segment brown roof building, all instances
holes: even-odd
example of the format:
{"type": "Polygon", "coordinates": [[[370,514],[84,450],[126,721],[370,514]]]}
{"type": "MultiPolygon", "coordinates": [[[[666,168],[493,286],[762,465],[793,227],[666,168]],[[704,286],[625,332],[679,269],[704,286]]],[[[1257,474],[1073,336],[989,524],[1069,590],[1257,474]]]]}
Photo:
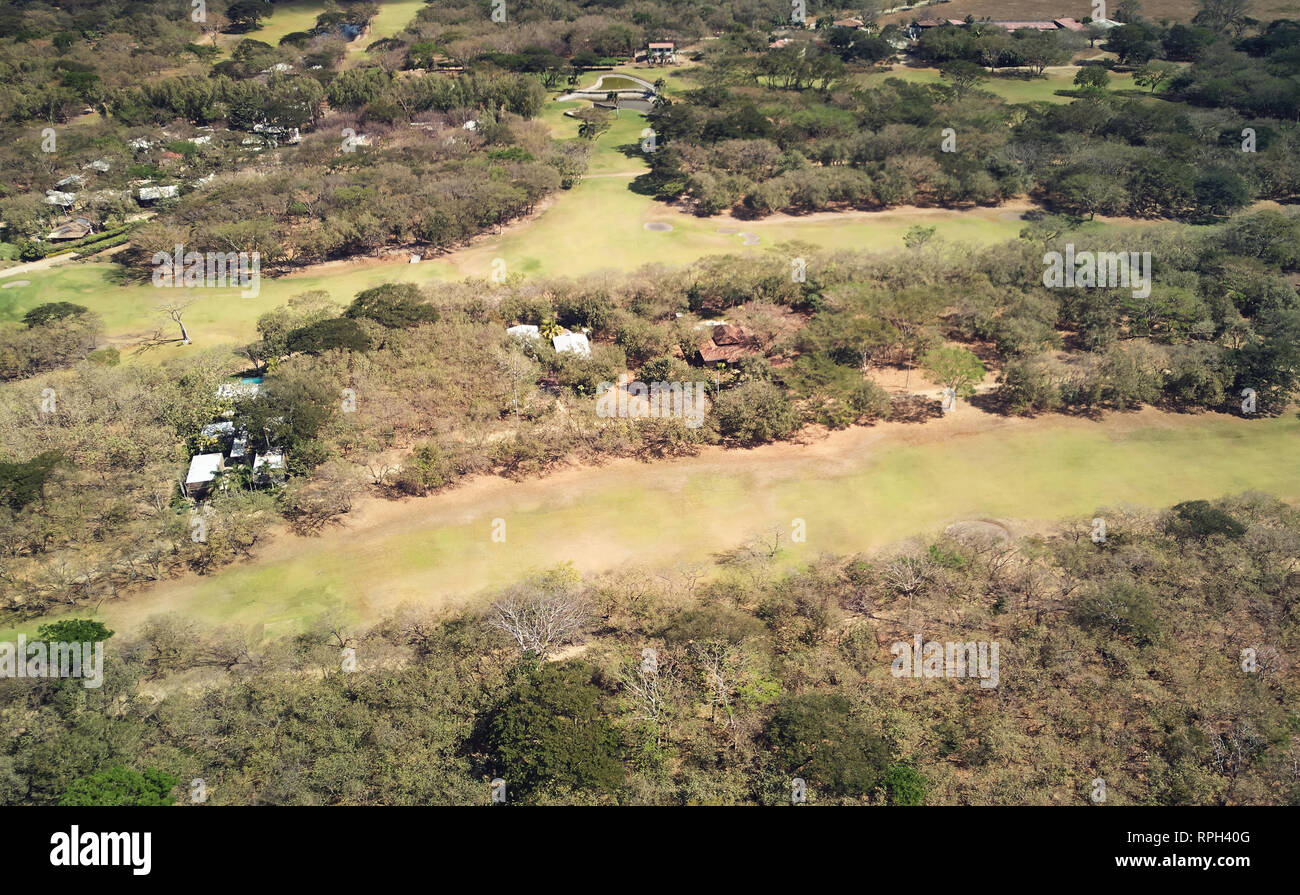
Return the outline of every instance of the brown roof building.
{"type": "Polygon", "coordinates": [[[713,327],[711,339],[699,348],[700,359],[705,363],[734,363],[742,357],[755,351],[757,347],[756,341],[750,333],[742,327],[734,324],[720,324],[713,327]]]}

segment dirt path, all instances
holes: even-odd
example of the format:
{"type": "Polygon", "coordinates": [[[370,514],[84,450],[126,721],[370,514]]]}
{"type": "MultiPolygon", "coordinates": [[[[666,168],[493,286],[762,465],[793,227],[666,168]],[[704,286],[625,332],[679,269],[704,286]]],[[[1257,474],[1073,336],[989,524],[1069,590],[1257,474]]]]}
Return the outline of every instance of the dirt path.
{"type": "Polygon", "coordinates": [[[75,251],[61,255],[49,257],[30,262],[25,262],[16,266],[0,270],[0,278],[5,278],[16,275],[25,274],[37,271],[45,270],[57,265],[74,260],[80,257],[75,251]]]}

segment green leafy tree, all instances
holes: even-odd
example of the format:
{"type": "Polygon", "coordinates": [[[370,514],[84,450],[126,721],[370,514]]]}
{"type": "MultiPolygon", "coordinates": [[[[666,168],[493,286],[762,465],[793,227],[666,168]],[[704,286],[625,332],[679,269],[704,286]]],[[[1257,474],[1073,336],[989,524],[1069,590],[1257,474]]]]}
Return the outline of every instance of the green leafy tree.
{"type": "Polygon", "coordinates": [[[602,693],[593,680],[595,671],[590,665],[579,663],[525,663],[517,667],[509,691],[487,718],[485,744],[493,773],[506,780],[510,791],[528,798],[546,791],[577,789],[610,791],[622,783],[623,769],[619,761],[620,741],[602,706],[602,693]]]}
{"type": "Polygon", "coordinates": [[[906,765],[894,764],[886,773],[884,782],[889,804],[899,806],[919,806],[924,804],[926,792],[926,781],[924,776],[913,768],[906,765]]]}
{"type": "Polygon", "coordinates": [[[77,316],[87,313],[88,309],[80,305],[64,301],[60,301],[41,304],[24,313],[22,320],[30,329],[72,316],[77,316]]]}
{"type": "Polygon", "coordinates": [[[961,101],[969,92],[988,79],[978,64],[963,60],[956,60],[940,65],[940,76],[950,84],[956,100],[961,101]]]}
{"type": "Polygon", "coordinates": [[[786,698],[778,706],[764,733],[764,737],[773,750],[774,763],[780,772],[806,779],[811,787],[837,796],[871,794],[883,784],[890,761],[889,748],[882,738],[854,715],[849,699],[837,693],[811,693],[786,698]]]}
{"type": "Polygon", "coordinates": [[[917,224],[910,227],[903,237],[904,243],[907,248],[913,250],[918,250],[925,246],[934,236],[936,232],[936,226],[925,226],[917,224]]]}
{"type": "Polygon", "coordinates": [[[974,386],[984,378],[986,370],[979,358],[970,351],[959,347],[939,347],[928,352],[922,359],[922,366],[932,379],[945,387],[952,389],[958,397],[968,397],[974,394],[974,386]]]}
{"type": "Polygon", "coordinates": [[[770,382],[762,380],[752,380],[734,388],[725,390],[718,395],[712,409],[712,415],[722,436],[742,444],[756,444],[783,438],[799,426],[798,413],[783,390],[770,382]]]}
{"type": "Polygon", "coordinates": [[[235,30],[244,31],[254,30],[260,27],[261,20],[269,16],[272,11],[270,4],[264,0],[237,0],[226,8],[226,15],[235,30]]]}
{"type": "Polygon", "coordinates": [[[438,321],[440,315],[438,310],[425,302],[418,286],[408,283],[398,284],[386,284],[360,292],[343,314],[348,318],[369,318],[388,328],[410,328],[425,323],[438,321]]]}
{"type": "Polygon", "coordinates": [[[1106,89],[1110,80],[1109,74],[1104,67],[1096,65],[1089,65],[1082,68],[1077,72],[1073,80],[1074,85],[1082,90],[1099,91],[1106,89]]]}
{"type": "Polygon", "coordinates": [[[38,638],[44,642],[63,643],[86,642],[102,642],[112,637],[114,632],[100,622],[89,619],[63,619],[42,625],[38,629],[38,638]]]}
{"type": "Polygon", "coordinates": [[[27,461],[17,462],[0,461],[0,501],[16,512],[34,501],[44,498],[44,490],[55,469],[66,462],[65,456],[58,450],[44,452],[27,461]]]}
{"type": "Polygon", "coordinates": [[[120,766],[104,771],[99,771],[73,782],[60,797],[58,804],[65,807],[104,806],[171,806],[175,800],[170,791],[179,783],[178,778],[155,769],[146,768],[142,773],[120,766]]]}
{"type": "Polygon", "coordinates": [[[1139,86],[1148,88],[1153,95],[1159,86],[1172,78],[1178,72],[1178,67],[1172,63],[1159,61],[1145,63],[1134,76],[1134,82],[1139,86]]]}
{"type": "Polygon", "coordinates": [[[341,317],[325,320],[291,331],[286,338],[286,347],[289,352],[304,352],[310,354],[316,354],[333,349],[343,349],[362,352],[371,348],[371,339],[353,318],[341,317]]]}
{"type": "Polygon", "coordinates": [[[1172,508],[1170,518],[1166,526],[1167,531],[1177,537],[1204,540],[1217,535],[1232,540],[1238,540],[1246,534],[1246,527],[1232,516],[1204,500],[1196,500],[1177,504],[1172,508]]]}
{"type": "Polygon", "coordinates": [[[1197,204],[1201,211],[1212,216],[1229,214],[1249,204],[1253,198],[1250,186],[1242,176],[1227,166],[1211,166],[1195,181],[1194,188],[1197,204]]]}

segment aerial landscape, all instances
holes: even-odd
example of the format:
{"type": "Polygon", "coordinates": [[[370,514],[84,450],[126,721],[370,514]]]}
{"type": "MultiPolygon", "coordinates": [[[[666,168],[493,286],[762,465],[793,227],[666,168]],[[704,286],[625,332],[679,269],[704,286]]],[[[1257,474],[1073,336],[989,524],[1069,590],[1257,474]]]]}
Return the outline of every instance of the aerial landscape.
{"type": "Polygon", "coordinates": [[[877,0],[852,6],[800,0],[9,0],[0,8],[0,804],[19,806],[391,805],[1300,806],[1300,0],[877,0]]]}

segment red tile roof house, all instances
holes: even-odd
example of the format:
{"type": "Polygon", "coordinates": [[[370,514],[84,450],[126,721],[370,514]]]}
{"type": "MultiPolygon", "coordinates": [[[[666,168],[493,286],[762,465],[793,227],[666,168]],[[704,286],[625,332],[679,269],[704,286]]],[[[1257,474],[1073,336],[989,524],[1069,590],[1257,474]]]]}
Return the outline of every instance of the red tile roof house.
{"type": "Polygon", "coordinates": [[[646,61],[651,62],[666,63],[675,62],[675,43],[670,41],[664,41],[662,42],[650,42],[647,46],[646,61]]]}

